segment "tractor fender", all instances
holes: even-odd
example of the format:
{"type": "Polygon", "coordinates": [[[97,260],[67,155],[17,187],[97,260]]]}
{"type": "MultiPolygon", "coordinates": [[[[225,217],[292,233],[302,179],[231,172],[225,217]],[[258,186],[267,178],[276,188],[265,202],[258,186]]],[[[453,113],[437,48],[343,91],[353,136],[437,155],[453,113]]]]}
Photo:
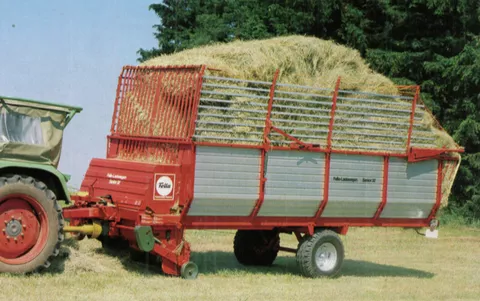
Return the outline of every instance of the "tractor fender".
{"type": "Polygon", "coordinates": [[[63,201],[68,205],[71,201],[67,186],[67,182],[70,177],[57,170],[54,166],[41,164],[13,161],[0,161],[0,176],[10,174],[16,174],[30,176],[46,184],[48,188],[54,192],[58,201],[63,201]]]}

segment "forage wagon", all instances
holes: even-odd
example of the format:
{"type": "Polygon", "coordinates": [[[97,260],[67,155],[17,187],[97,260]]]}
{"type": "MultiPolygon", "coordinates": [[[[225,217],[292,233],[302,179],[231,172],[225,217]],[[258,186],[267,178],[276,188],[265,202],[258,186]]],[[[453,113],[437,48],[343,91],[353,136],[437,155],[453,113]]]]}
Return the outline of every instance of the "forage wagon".
{"type": "Polygon", "coordinates": [[[448,195],[459,164],[460,147],[444,147],[440,138],[444,131],[436,121],[426,124],[425,119],[430,113],[421,101],[418,87],[398,87],[398,95],[343,90],[340,77],[335,87],[322,88],[282,83],[277,70],[270,82],[215,76],[215,70],[200,66],[124,67],[119,78],[106,157],[92,159],[78,193],[69,196],[64,186],[65,178],[55,168],[60,148],[58,139],[50,143],[79,109],[52,105],[45,107],[2,98],[1,127],[0,214],[3,231],[0,235],[0,272],[28,272],[48,263],[48,258],[57,254],[64,232],[73,232],[78,240],[86,236],[99,239],[104,245],[125,243],[136,253],[160,256],[163,272],[194,279],[198,273],[196,265],[189,261],[191,249],[183,234],[189,229],[237,229],[234,241],[234,254],[239,262],[246,265],[271,265],[280,251],[295,252],[300,271],[308,277],[333,276],[339,272],[344,258],[344,249],[340,235],[345,235],[350,227],[437,227],[436,213],[448,195]],[[280,246],[280,233],[294,234],[299,242],[297,250],[280,246]],[[72,205],[61,210],[56,200],[73,201],[72,205]],[[63,218],[70,222],[64,226],[63,218]]]}

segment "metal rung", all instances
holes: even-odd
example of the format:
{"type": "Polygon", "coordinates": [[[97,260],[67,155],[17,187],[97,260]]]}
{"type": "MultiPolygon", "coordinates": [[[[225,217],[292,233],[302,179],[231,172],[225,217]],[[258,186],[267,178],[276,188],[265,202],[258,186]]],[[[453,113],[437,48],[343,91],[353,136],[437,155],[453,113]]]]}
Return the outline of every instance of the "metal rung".
{"type": "Polygon", "coordinates": [[[239,82],[256,84],[263,85],[267,85],[271,86],[272,84],[272,82],[259,81],[245,80],[230,78],[223,77],[209,76],[204,75],[203,78],[206,79],[218,80],[222,81],[226,81],[239,82]]]}
{"type": "Polygon", "coordinates": [[[433,148],[437,148],[439,147],[434,144],[426,144],[416,143],[412,143],[411,146],[416,147],[425,147],[430,148],[435,147],[433,148]]]}
{"type": "Polygon", "coordinates": [[[329,102],[314,101],[302,100],[286,98],[280,98],[276,97],[275,96],[274,101],[286,101],[300,103],[310,104],[319,105],[330,106],[333,105],[329,102]]]}
{"type": "Polygon", "coordinates": [[[375,93],[369,92],[356,91],[344,90],[338,90],[339,93],[353,94],[366,95],[376,96],[388,98],[398,98],[402,99],[413,100],[413,97],[402,96],[398,95],[388,95],[375,93]]]}
{"type": "Polygon", "coordinates": [[[205,136],[193,135],[194,138],[201,139],[214,139],[223,140],[240,141],[244,141],[257,142],[261,142],[264,140],[257,139],[239,138],[222,137],[214,136],[205,136]]]}
{"type": "MultiPolygon", "coordinates": [[[[304,103],[320,105],[330,106],[332,105],[331,101],[327,102],[323,101],[311,101],[303,99],[290,98],[282,97],[274,97],[274,100],[279,101],[289,101],[293,102],[304,103]]],[[[331,99],[331,97],[325,96],[318,96],[316,97],[322,98],[331,99]]]]}
{"type": "Polygon", "coordinates": [[[233,123],[223,122],[215,122],[198,120],[195,122],[198,124],[210,124],[217,125],[234,126],[240,126],[251,127],[260,128],[264,128],[264,125],[260,125],[242,124],[233,123]]]}
{"type": "Polygon", "coordinates": [[[308,128],[304,128],[288,127],[278,127],[279,129],[284,130],[295,130],[302,131],[319,132],[327,133],[330,131],[326,130],[316,129],[308,128]]]}
{"type": "MultiPolygon", "coordinates": [[[[399,112],[411,114],[411,110],[405,110],[397,109],[385,108],[370,106],[365,106],[346,104],[338,104],[337,102],[337,107],[345,107],[354,108],[365,109],[382,111],[395,112],[399,112]]],[[[415,112],[415,114],[423,114],[420,112],[415,112]]]]}
{"type": "Polygon", "coordinates": [[[200,105],[198,106],[199,108],[208,109],[222,110],[229,111],[237,111],[242,112],[257,113],[266,114],[266,111],[254,110],[239,109],[228,107],[218,107],[210,106],[200,105]]]}
{"type": "Polygon", "coordinates": [[[346,118],[338,117],[340,118],[335,117],[335,121],[340,120],[356,122],[370,123],[377,124],[396,125],[404,126],[408,127],[409,126],[409,122],[402,123],[400,122],[394,122],[380,121],[372,120],[360,119],[350,118],[346,118]]]}
{"type": "Polygon", "coordinates": [[[374,143],[383,144],[400,145],[404,145],[404,142],[399,142],[391,141],[385,142],[387,141],[373,140],[363,139],[360,141],[359,141],[355,139],[348,138],[344,138],[338,139],[334,137],[332,137],[332,141],[338,141],[336,142],[346,141],[350,141],[362,143],[374,143]]]}
{"type": "Polygon", "coordinates": [[[246,104],[254,106],[268,106],[268,104],[264,103],[251,102],[247,102],[241,101],[243,102],[228,100],[223,99],[205,98],[200,98],[200,101],[213,102],[221,103],[234,104],[246,104]]]}
{"type": "Polygon", "coordinates": [[[431,137],[426,137],[416,136],[415,133],[416,132],[412,133],[412,140],[420,140],[435,141],[435,138],[431,137]]]}
{"type": "Polygon", "coordinates": [[[308,117],[319,119],[330,119],[330,116],[324,115],[325,116],[319,115],[303,114],[299,113],[281,112],[276,111],[272,111],[272,114],[286,115],[291,116],[308,117]]]}
{"type": "Polygon", "coordinates": [[[270,91],[269,89],[253,88],[238,86],[234,86],[215,84],[203,83],[203,86],[212,87],[222,88],[227,89],[235,89],[260,92],[265,92],[269,93],[270,91]]]}
{"type": "Polygon", "coordinates": [[[286,87],[297,88],[313,90],[322,91],[332,92],[335,90],[326,88],[320,88],[308,86],[299,85],[289,84],[277,83],[276,86],[279,87],[286,87]]]}
{"type": "Polygon", "coordinates": [[[333,135],[337,134],[348,135],[364,136],[379,137],[389,138],[396,139],[406,139],[406,137],[400,137],[392,135],[374,134],[373,133],[351,132],[336,130],[334,128],[333,135]]]}
{"type": "Polygon", "coordinates": [[[336,99],[351,101],[369,103],[374,103],[390,105],[394,105],[411,107],[412,105],[408,103],[402,102],[384,101],[372,99],[355,98],[349,97],[340,97],[340,96],[336,99]]]}
{"type": "MultiPolygon", "coordinates": [[[[365,112],[354,112],[348,111],[336,110],[337,115],[338,114],[353,115],[370,116],[388,118],[392,118],[407,119],[411,116],[404,116],[390,115],[373,113],[365,112]]],[[[421,120],[421,118],[415,118],[415,120],[421,120]]]]}
{"type": "Polygon", "coordinates": [[[263,132],[247,132],[249,133],[244,132],[240,132],[232,130],[213,129],[207,128],[196,128],[196,131],[214,132],[226,133],[239,134],[246,134],[259,135],[263,135],[263,132]]]}
{"type": "Polygon", "coordinates": [[[199,113],[198,116],[210,117],[225,118],[241,118],[245,120],[263,121],[265,121],[265,118],[257,117],[242,117],[230,115],[215,114],[211,114],[199,113]]]}
{"type": "Polygon", "coordinates": [[[222,92],[218,92],[210,90],[202,90],[201,93],[204,94],[229,96],[238,97],[254,98],[261,99],[270,99],[270,97],[268,96],[263,96],[250,94],[232,93],[222,92]]]}
{"type": "Polygon", "coordinates": [[[337,145],[332,145],[332,148],[340,147],[340,148],[359,149],[366,149],[388,151],[396,151],[405,152],[405,149],[401,148],[391,148],[387,147],[387,148],[371,146],[362,146],[356,145],[352,146],[340,144],[335,144],[337,145]]]}
{"type": "Polygon", "coordinates": [[[324,95],[309,93],[295,92],[287,91],[275,90],[275,93],[278,93],[290,95],[294,95],[310,97],[316,97],[332,99],[332,96],[328,96],[324,95]]]}
{"type": "Polygon", "coordinates": [[[294,123],[301,124],[318,125],[325,126],[329,126],[329,123],[322,122],[318,122],[300,121],[295,120],[279,119],[271,119],[271,121],[276,122],[294,123]]]}
{"type": "Polygon", "coordinates": [[[335,122],[334,125],[335,128],[342,127],[354,128],[370,130],[385,131],[407,131],[408,134],[408,128],[403,129],[395,128],[386,128],[369,126],[355,125],[342,124],[340,123],[335,122]]]}
{"type": "MultiPolygon", "coordinates": [[[[302,135],[292,134],[288,134],[296,138],[302,138],[319,139],[325,139],[328,137],[322,136],[316,136],[302,135]]],[[[271,132],[271,135],[280,136],[284,136],[279,133],[275,132],[271,132]]]]}
{"type": "Polygon", "coordinates": [[[296,110],[306,110],[320,112],[325,112],[330,113],[331,110],[329,109],[314,108],[306,107],[299,107],[291,106],[279,105],[275,104],[274,103],[273,108],[282,108],[296,110]]]}

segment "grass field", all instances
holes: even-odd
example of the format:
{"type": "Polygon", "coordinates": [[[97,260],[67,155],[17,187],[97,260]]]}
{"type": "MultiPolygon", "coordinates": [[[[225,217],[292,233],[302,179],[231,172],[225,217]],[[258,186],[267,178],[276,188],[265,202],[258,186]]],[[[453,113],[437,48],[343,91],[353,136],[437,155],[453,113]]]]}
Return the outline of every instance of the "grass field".
{"type": "MultiPolygon", "coordinates": [[[[351,229],[344,239],[346,256],[340,277],[333,279],[308,279],[299,275],[293,254],[281,253],[271,268],[245,267],[237,263],[232,251],[233,231],[189,231],[186,238],[192,243],[193,254],[191,259],[199,265],[200,274],[197,280],[189,281],[162,275],[157,267],[131,262],[125,252],[106,253],[97,240],[86,240],[79,242],[67,241],[67,246],[62,248],[61,259],[54,263],[48,273],[29,276],[0,275],[1,300],[204,300],[480,300],[480,229],[448,228],[440,228],[440,239],[428,239],[410,230],[385,228],[367,229],[351,229]]],[[[296,243],[293,236],[283,235],[282,240],[284,246],[295,247],[296,243]]]]}

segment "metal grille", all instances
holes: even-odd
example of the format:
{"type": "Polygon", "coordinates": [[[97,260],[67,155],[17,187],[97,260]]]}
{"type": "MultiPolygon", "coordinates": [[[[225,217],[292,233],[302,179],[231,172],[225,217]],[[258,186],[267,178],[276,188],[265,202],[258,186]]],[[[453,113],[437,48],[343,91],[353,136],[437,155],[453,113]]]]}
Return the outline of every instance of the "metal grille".
{"type": "Polygon", "coordinates": [[[194,138],[198,141],[203,141],[223,143],[252,144],[259,144],[263,143],[263,133],[265,126],[265,122],[269,97],[269,90],[272,83],[257,81],[251,81],[220,77],[210,76],[204,76],[202,88],[194,138]]]}
{"type": "MultiPolygon", "coordinates": [[[[429,125],[424,122],[426,107],[415,98],[415,87],[399,87],[400,95],[391,95],[338,89],[322,88],[281,83],[275,83],[270,120],[272,125],[287,134],[303,142],[326,148],[367,151],[377,151],[397,153],[406,151],[408,142],[411,146],[426,147],[437,147],[429,125]],[[416,101],[414,116],[411,121],[412,103],[416,101]],[[410,129],[412,133],[410,142],[408,137],[410,129]]],[[[204,76],[199,108],[194,137],[196,141],[235,144],[247,144],[262,145],[268,111],[269,95],[273,83],[211,76],[204,76]]],[[[282,133],[267,130],[269,142],[275,146],[289,146],[293,141],[282,133]]]]}
{"type": "Polygon", "coordinates": [[[204,67],[200,66],[149,67],[139,67],[125,66],[122,71],[117,88],[117,97],[115,105],[111,131],[113,135],[143,137],[166,137],[175,139],[188,140],[193,129],[193,121],[195,117],[195,103],[200,87],[204,67]]]}

